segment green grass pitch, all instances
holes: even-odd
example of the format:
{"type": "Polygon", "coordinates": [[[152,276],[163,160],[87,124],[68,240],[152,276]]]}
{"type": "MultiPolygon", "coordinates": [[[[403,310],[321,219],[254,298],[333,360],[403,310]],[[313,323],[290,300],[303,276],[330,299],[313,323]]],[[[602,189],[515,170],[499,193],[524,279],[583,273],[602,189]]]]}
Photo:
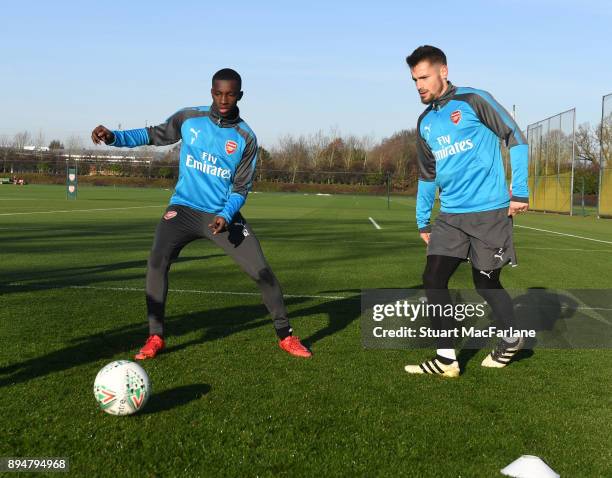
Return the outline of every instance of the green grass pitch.
{"type": "MultiPolygon", "coordinates": [[[[500,469],[522,454],[540,455],[563,477],[612,477],[612,374],[612,352],[605,350],[539,350],[501,371],[480,368],[486,350],[460,354],[464,375],[456,380],[409,376],[403,372],[404,364],[428,358],[432,351],[363,350],[359,337],[359,293],[361,288],[403,288],[419,286],[426,252],[415,230],[413,198],[393,198],[390,211],[381,197],[252,193],[244,209],[283,288],[294,329],[316,354],[311,361],[291,357],[279,350],[270,320],[253,284],[223,253],[205,240],[189,244],[171,271],[167,326],[168,352],[145,364],[155,393],[142,413],[129,417],[111,417],[97,409],[91,390],[96,372],[111,360],[130,359],[145,339],[144,273],[154,231],[171,191],[142,189],[80,188],[78,201],[66,201],[64,188],[48,186],[0,186],[0,457],[57,456],[70,458],[72,476],[326,476],[495,477],[500,469]],[[383,228],[377,231],[367,218],[371,217],[383,228]]],[[[515,239],[521,267],[506,270],[501,278],[507,288],[612,288],[612,221],[531,213],[518,218],[515,239]],[[605,241],[599,242],[525,228],[545,229],[605,241]]],[[[470,267],[461,266],[450,287],[471,288],[470,267]]]]}

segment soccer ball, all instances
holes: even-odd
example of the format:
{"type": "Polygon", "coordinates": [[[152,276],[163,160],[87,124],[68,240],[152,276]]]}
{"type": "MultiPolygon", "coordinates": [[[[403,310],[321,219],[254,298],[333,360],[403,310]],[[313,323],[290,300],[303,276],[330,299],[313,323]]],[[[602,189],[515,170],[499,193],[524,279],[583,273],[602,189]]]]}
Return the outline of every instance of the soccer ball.
{"type": "Polygon", "coordinates": [[[109,363],[98,372],[94,382],[94,395],[101,409],[107,413],[114,415],[129,415],[135,413],[144,407],[152,391],[148,375],[144,369],[136,363],[125,360],[120,360],[109,363]]]}

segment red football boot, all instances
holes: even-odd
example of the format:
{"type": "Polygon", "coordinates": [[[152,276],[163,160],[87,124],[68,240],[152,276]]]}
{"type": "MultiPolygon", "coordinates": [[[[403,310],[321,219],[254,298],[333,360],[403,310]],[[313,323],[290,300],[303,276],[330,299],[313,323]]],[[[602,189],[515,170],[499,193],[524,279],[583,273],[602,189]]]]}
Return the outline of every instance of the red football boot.
{"type": "Polygon", "coordinates": [[[313,354],[301,343],[299,338],[295,336],[288,336],[284,339],[279,341],[279,346],[288,353],[292,355],[297,357],[310,358],[313,354]]]}
{"type": "Polygon", "coordinates": [[[144,346],[140,349],[139,353],[135,355],[135,359],[139,360],[150,359],[155,357],[160,351],[164,349],[165,345],[163,338],[157,335],[151,335],[147,340],[144,346]]]}

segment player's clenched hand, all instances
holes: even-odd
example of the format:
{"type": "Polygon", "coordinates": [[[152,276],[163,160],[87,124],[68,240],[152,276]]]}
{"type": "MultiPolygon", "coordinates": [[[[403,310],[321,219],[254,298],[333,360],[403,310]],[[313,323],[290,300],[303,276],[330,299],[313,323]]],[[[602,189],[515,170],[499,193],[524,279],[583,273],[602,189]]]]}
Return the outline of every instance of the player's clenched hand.
{"type": "Polygon", "coordinates": [[[421,232],[420,235],[420,236],[427,245],[429,242],[430,237],[430,233],[425,232],[421,232]]]}
{"type": "Polygon", "coordinates": [[[91,135],[92,141],[96,144],[100,144],[102,143],[109,144],[114,142],[114,134],[107,128],[102,125],[99,125],[93,130],[91,135]]]}
{"type": "Polygon", "coordinates": [[[511,201],[509,207],[508,212],[508,216],[512,217],[521,212],[526,212],[528,209],[528,203],[519,202],[511,201]]]}
{"type": "Polygon", "coordinates": [[[225,230],[226,226],[226,221],[223,217],[217,216],[216,215],[212,223],[208,224],[209,229],[211,230],[213,234],[216,234],[221,232],[225,230]]]}

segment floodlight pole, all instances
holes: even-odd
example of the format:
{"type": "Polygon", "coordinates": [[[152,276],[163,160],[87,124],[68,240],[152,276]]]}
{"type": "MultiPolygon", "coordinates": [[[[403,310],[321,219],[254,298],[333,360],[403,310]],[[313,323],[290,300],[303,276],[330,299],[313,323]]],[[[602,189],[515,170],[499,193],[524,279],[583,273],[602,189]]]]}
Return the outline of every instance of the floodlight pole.
{"type": "Polygon", "coordinates": [[[598,196],[597,213],[597,217],[600,218],[601,206],[601,191],[602,183],[603,161],[603,130],[604,114],[605,94],[602,98],[601,110],[600,135],[600,147],[599,164],[598,187],[598,196]]]}
{"type": "Polygon", "coordinates": [[[574,180],[575,158],[575,145],[576,143],[575,136],[576,111],[574,107],[573,112],[573,127],[572,140],[573,138],[572,145],[572,165],[571,170],[570,193],[570,216],[574,215],[573,214],[573,194],[574,180]]]}
{"type": "MultiPolygon", "coordinates": [[[[562,157],[562,130],[563,122],[562,124],[563,117],[561,114],[559,117],[559,136],[557,156],[557,172],[555,192],[555,204],[559,207],[559,188],[561,183],[560,178],[560,169],[562,157]]],[[[573,180],[570,189],[570,201],[573,205],[573,180]]],[[[570,216],[571,214],[571,205],[570,207],[570,216]]]]}

